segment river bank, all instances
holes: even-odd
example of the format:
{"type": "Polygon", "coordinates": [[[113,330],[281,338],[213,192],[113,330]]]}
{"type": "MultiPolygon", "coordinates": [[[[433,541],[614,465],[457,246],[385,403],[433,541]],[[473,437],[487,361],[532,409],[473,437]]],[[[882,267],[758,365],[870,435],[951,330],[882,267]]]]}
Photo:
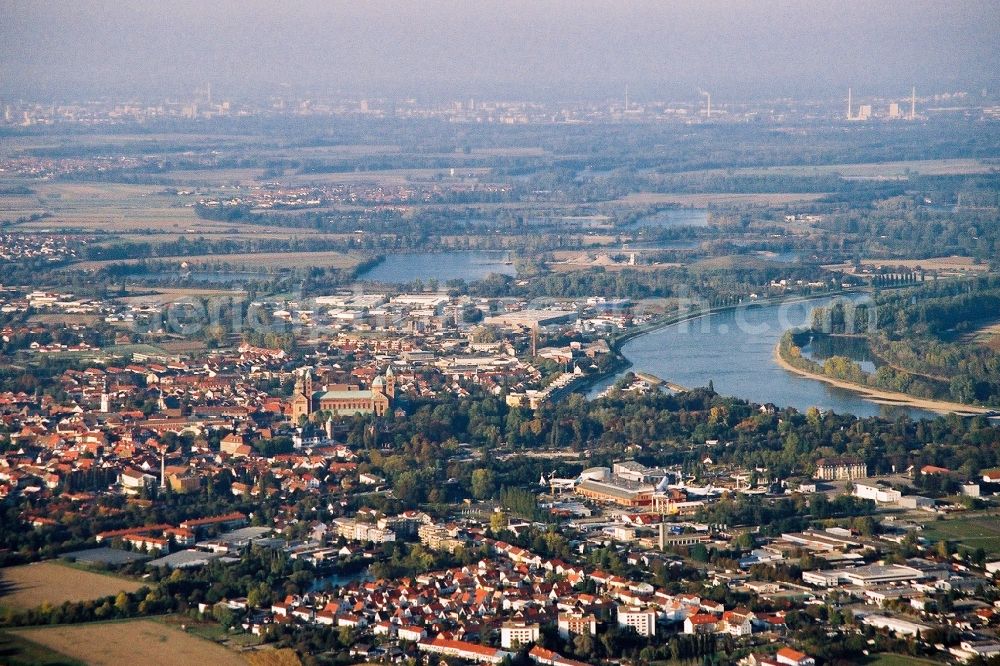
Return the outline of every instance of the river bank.
{"type": "MultiPolygon", "coordinates": [[[[795,295],[772,299],[762,299],[750,302],[696,309],[686,312],[662,316],[608,340],[611,352],[617,359],[615,364],[606,371],[587,376],[573,383],[567,393],[585,393],[609,379],[618,376],[633,367],[633,362],[624,355],[622,349],[628,342],[670,326],[711,316],[735,311],[741,308],[754,307],[765,307],[773,305],[807,302],[819,298],[835,297],[858,292],[854,290],[843,289],[819,295],[795,295]]],[[[660,378],[662,382],[673,390],[688,390],[666,378],[660,378]]]]}
{"type": "Polygon", "coordinates": [[[896,406],[908,406],[926,410],[941,414],[955,413],[964,416],[970,416],[991,413],[991,409],[959,403],[911,396],[907,394],[869,387],[864,385],[828,377],[824,375],[807,371],[793,366],[780,354],[780,343],[774,347],[773,354],[775,362],[783,369],[794,374],[824,383],[856,393],[866,399],[878,404],[896,406]]]}

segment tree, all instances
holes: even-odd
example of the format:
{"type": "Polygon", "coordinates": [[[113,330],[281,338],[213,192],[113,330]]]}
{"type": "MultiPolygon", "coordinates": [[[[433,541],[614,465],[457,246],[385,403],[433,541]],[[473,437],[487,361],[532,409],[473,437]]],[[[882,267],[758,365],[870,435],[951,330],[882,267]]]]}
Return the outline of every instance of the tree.
{"type": "Polygon", "coordinates": [[[588,633],[580,633],[575,636],[573,640],[573,648],[576,655],[583,656],[589,656],[593,654],[594,646],[594,641],[592,636],[588,633]]]}
{"type": "Polygon", "coordinates": [[[217,622],[227,629],[233,626],[235,619],[235,612],[225,603],[221,602],[214,605],[212,613],[217,622]]]}
{"type": "Polygon", "coordinates": [[[491,470],[483,468],[478,468],[472,472],[471,479],[471,491],[473,496],[477,499],[485,499],[491,497],[495,489],[495,477],[491,470]]]}
{"type": "Polygon", "coordinates": [[[497,510],[490,516],[490,526],[491,532],[495,535],[497,535],[507,527],[508,522],[506,514],[497,510]]]}

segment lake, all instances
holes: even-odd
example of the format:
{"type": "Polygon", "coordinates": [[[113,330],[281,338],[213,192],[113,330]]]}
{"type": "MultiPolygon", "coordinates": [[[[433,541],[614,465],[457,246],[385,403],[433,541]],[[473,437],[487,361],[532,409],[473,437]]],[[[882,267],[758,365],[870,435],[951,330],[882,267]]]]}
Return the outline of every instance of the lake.
{"type": "MultiPolygon", "coordinates": [[[[892,418],[905,413],[914,418],[935,418],[937,414],[916,408],[880,405],[869,401],[855,393],[785,371],[773,360],[773,351],[784,331],[808,325],[813,308],[829,303],[831,299],[827,297],[776,305],[756,306],[718,313],[668,326],[634,338],[623,345],[622,352],[632,364],[631,371],[646,372],[689,388],[707,386],[711,379],[717,392],[759,403],[769,403],[805,410],[812,406],[841,413],[892,418]]],[[[588,396],[594,397],[617,380],[620,375],[601,382],[588,390],[588,396]]]]}
{"type": "Polygon", "coordinates": [[[509,253],[502,251],[448,251],[446,252],[423,252],[394,254],[386,256],[385,260],[359,276],[360,279],[387,283],[400,284],[409,283],[417,279],[426,282],[431,279],[437,279],[443,287],[448,280],[463,279],[470,282],[484,278],[493,273],[515,275],[515,267],[506,261],[510,260],[509,253]]]}
{"type": "Polygon", "coordinates": [[[336,573],[317,576],[310,587],[310,592],[318,592],[336,587],[343,587],[355,582],[365,582],[373,580],[367,566],[360,570],[348,573],[336,573]]]}
{"type": "Polygon", "coordinates": [[[819,336],[810,336],[807,342],[801,346],[801,353],[803,357],[820,363],[833,356],[847,357],[856,363],[861,371],[867,374],[871,374],[877,371],[879,365],[871,352],[867,341],[863,338],[817,335],[819,336]]]}
{"type": "Polygon", "coordinates": [[[644,227],[691,226],[704,227],[708,225],[708,209],[680,208],[668,208],[650,214],[622,227],[624,229],[636,229],[644,227]]]}

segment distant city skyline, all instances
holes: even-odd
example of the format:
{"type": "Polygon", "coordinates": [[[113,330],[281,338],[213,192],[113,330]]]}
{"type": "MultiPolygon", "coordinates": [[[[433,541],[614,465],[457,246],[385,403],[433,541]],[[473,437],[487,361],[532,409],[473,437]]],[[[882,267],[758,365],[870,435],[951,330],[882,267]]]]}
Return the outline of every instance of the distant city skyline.
{"type": "Polygon", "coordinates": [[[912,86],[928,91],[963,90],[995,92],[1000,74],[995,28],[1000,22],[1000,5],[980,0],[943,3],[920,0],[838,4],[786,2],[622,3],[601,2],[401,3],[290,2],[279,5],[225,1],[204,4],[187,1],[122,4],[102,1],[36,3],[17,0],[6,3],[0,31],[0,96],[53,96],[179,93],[210,82],[219,95],[258,96],[277,92],[439,98],[474,96],[549,99],[595,99],[622,95],[627,84],[631,100],[697,98],[699,88],[712,92],[713,103],[787,96],[835,97],[851,85],[858,96],[904,99],[912,86]]]}

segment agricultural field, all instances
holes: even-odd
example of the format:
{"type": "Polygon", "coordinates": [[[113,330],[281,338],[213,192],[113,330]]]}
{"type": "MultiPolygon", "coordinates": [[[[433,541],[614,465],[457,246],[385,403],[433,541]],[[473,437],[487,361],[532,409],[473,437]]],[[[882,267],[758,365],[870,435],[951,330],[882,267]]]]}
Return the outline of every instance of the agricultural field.
{"type": "MultiPolygon", "coordinates": [[[[430,181],[440,177],[446,177],[450,175],[450,170],[446,168],[414,168],[410,169],[389,169],[374,171],[358,171],[323,173],[310,173],[287,175],[279,179],[285,185],[310,185],[356,183],[375,183],[382,186],[399,185],[405,185],[415,181],[430,181]]],[[[484,176],[489,173],[489,169],[480,167],[474,168],[462,167],[455,169],[457,175],[460,171],[463,176],[484,176]]]]}
{"type": "Polygon", "coordinates": [[[90,326],[97,324],[100,320],[99,315],[87,314],[57,313],[39,313],[31,315],[27,320],[32,323],[54,325],[55,324],[90,326]]]}
{"type": "Polygon", "coordinates": [[[161,664],[202,666],[208,662],[216,666],[245,666],[247,662],[240,655],[214,643],[163,623],[150,620],[133,620],[120,622],[82,624],[20,629],[9,633],[81,661],[96,666],[126,664],[161,664]]]}
{"type": "Polygon", "coordinates": [[[19,230],[64,229],[90,229],[98,231],[152,229],[175,231],[198,227],[198,230],[232,226],[215,223],[206,224],[195,216],[194,209],[183,205],[184,201],[173,195],[163,194],[163,187],[114,183],[65,183],[47,182],[29,184],[35,194],[0,198],[0,219],[12,220],[40,213],[49,213],[51,217],[19,225],[19,230]]]}
{"type": "Polygon", "coordinates": [[[821,193],[760,193],[740,194],[718,193],[690,194],[679,194],[644,192],[638,192],[629,194],[610,203],[622,205],[636,205],[675,204],[691,207],[702,208],[712,205],[731,205],[742,204],[779,206],[788,204],[814,201],[826,195],[821,193]]]}
{"type": "Polygon", "coordinates": [[[0,606],[10,606],[24,609],[37,607],[44,603],[59,604],[65,601],[83,601],[117,594],[122,591],[132,592],[142,587],[142,583],[122,578],[90,572],[52,562],[38,563],[0,569],[0,606]]]}
{"type": "Polygon", "coordinates": [[[945,539],[958,543],[962,549],[974,550],[981,547],[988,553],[1000,553],[1000,521],[996,515],[986,515],[982,516],[932,522],[926,525],[923,536],[933,541],[945,539]]]}
{"type": "MultiPolygon", "coordinates": [[[[988,265],[975,262],[972,257],[964,256],[950,256],[919,259],[880,259],[864,258],[860,260],[862,266],[878,268],[882,267],[909,270],[937,271],[943,275],[964,275],[972,273],[986,273],[989,269],[988,265]]],[[[824,265],[824,268],[849,272],[854,272],[854,264],[844,263],[824,265]]]]}
{"type": "Polygon", "coordinates": [[[995,322],[977,330],[970,334],[970,338],[972,343],[985,345],[995,350],[1000,351],[1000,322],[995,322]]]}
{"type": "Polygon", "coordinates": [[[77,661],[44,646],[6,632],[0,632],[0,662],[6,666],[72,666],[83,665],[83,661],[77,661]]]}
{"type": "Polygon", "coordinates": [[[729,169],[716,169],[700,171],[685,172],[691,174],[718,175],[747,175],[820,176],[836,174],[846,178],[885,178],[904,177],[911,174],[942,176],[977,174],[989,173],[996,169],[996,164],[977,159],[939,159],[937,160],[918,160],[871,163],[753,167],[729,169]]]}
{"type": "Polygon", "coordinates": [[[122,297],[120,301],[127,304],[140,305],[160,305],[177,301],[182,299],[201,298],[219,298],[238,297],[245,293],[240,291],[193,287],[189,288],[183,287],[163,287],[151,292],[147,292],[131,296],[122,297]]]}

